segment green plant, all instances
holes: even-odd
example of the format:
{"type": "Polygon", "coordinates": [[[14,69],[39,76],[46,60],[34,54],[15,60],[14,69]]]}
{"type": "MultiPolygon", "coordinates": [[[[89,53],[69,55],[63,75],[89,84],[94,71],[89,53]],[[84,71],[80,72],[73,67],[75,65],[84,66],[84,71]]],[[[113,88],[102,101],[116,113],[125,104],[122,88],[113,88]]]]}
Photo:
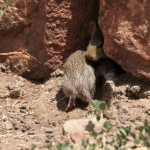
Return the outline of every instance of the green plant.
{"type": "Polygon", "coordinates": [[[96,115],[97,120],[100,121],[98,120],[103,119],[103,114],[104,110],[108,109],[109,108],[110,108],[111,101],[108,101],[107,103],[104,101],[94,100],[93,102],[94,110],[93,110],[95,115],[96,115]]]}
{"type": "Polygon", "coordinates": [[[2,18],[6,12],[9,6],[10,2],[10,0],[7,0],[6,5],[6,6],[0,9],[0,20],[1,22],[2,18]]]}
{"type": "Polygon", "coordinates": [[[35,150],[35,149],[37,146],[38,145],[32,144],[31,146],[31,150],[35,150]]]}
{"type": "MultiPolygon", "coordinates": [[[[100,138],[100,135],[94,131],[91,131],[93,132],[89,134],[92,136],[96,139],[96,145],[98,145],[99,144],[101,148],[102,148],[105,150],[113,150],[117,149],[120,150],[124,150],[130,148],[134,148],[138,146],[139,145],[143,145],[149,147],[150,147],[150,126],[147,121],[146,119],[143,126],[139,126],[138,129],[139,133],[135,133],[137,134],[131,132],[131,126],[123,127],[122,126],[118,132],[117,132],[115,137],[110,137],[110,136],[108,137],[112,139],[111,140],[107,140],[108,135],[112,127],[112,125],[108,122],[104,122],[103,125],[103,133],[100,138]],[[101,139],[99,141],[99,143],[97,139],[101,139]],[[109,147],[106,146],[109,145],[109,147]]],[[[96,100],[94,101],[93,102],[94,106],[93,110],[95,115],[96,115],[97,120],[103,119],[103,112],[108,108],[110,108],[110,100],[108,103],[101,101],[101,102],[96,100]]]]}
{"type": "Polygon", "coordinates": [[[62,143],[58,143],[57,148],[57,150],[73,150],[73,146],[69,143],[67,142],[63,144],[62,143]]]}
{"type": "Polygon", "coordinates": [[[52,142],[48,142],[50,143],[45,147],[50,150],[52,147],[52,142]]]}
{"type": "MultiPolygon", "coordinates": [[[[121,127],[119,131],[115,134],[110,134],[113,125],[108,122],[109,121],[104,121],[103,114],[106,109],[110,108],[111,101],[110,103],[110,101],[106,103],[107,102],[95,100],[93,103],[94,106],[92,111],[91,109],[88,113],[94,113],[98,121],[103,121],[99,123],[103,123],[102,133],[98,133],[95,131],[90,132],[90,136],[94,138],[94,142],[92,144],[89,139],[83,139],[82,142],[80,150],[95,150],[99,149],[108,150],[123,150],[132,149],[143,146],[150,147],[150,125],[149,125],[147,120],[145,120],[143,126],[135,127],[137,128],[137,132],[136,133],[132,132],[131,127],[132,126],[121,127]]],[[[63,144],[59,143],[57,146],[57,150],[73,150],[74,148],[71,144],[67,143],[63,144]]]]}
{"type": "Polygon", "coordinates": [[[139,143],[141,140],[142,144],[143,145],[144,145],[148,147],[150,147],[150,126],[147,121],[146,119],[144,122],[144,125],[143,126],[139,126],[138,128],[139,134],[135,134],[134,139],[135,139],[135,143],[139,143]]]}

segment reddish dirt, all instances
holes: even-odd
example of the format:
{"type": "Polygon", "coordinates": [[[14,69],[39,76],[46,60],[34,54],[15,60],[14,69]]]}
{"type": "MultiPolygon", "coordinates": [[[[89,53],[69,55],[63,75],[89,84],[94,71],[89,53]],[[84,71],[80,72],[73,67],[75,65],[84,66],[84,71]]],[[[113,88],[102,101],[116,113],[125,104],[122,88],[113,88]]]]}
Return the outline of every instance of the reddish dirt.
{"type": "MultiPolygon", "coordinates": [[[[67,105],[67,100],[60,89],[61,87],[62,72],[58,70],[52,74],[50,79],[46,81],[37,82],[25,79],[10,72],[5,73],[0,71],[0,76],[1,80],[0,85],[0,122],[1,120],[0,129],[0,149],[10,150],[14,150],[21,149],[21,147],[31,147],[33,143],[37,145],[39,149],[46,149],[46,146],[51,140],[56,146],[57,142],[62,142],[67,140],[67,136],[63,135],[62,127],[65,121],[70,119],[83,118],[87,112],[88,106],[86,106],[77,102],[77,107],[69,112],[68,113],[64,112],[67,105]]],[[[110,110],[105,113],[105,117],[111,122],[115,124],[114,128],[114,132],[122,126],[127,125],[131,125],[133,126],[142,124],[144,119],[150,120],[150,110],[148,106],[150,106],[150,99],[145,99],[133,100],[124,98],[120,100],[113,100],[113,104],[110,110]]]]}
{"type": "Polygon", "coordinates": [[[0,76],[1,80],[0,85],[0,122],[1,120],[0,129],[0,139],[1,143],[0,145],[0,149],[5,149],[5,150],[9,149],[13,150],[19,149],[19,146],[29,146],[33,143],[37,145],[42,149],[50,141],[57,142],[61,142],[64,138],[62,134],[62,126],[65,121],[72,118],[81,118],[86,114],[86,109],[77,108],[72,111],[68,113],[64,112],[65,108],[67,104],[67,101],[62,100],[58,97],[64,97],[60,91],[58,95],[56,95],[60,89],[61,81],[61,77],[51,77],[51,79],[47,81],[39,82],[30,81],[18,76],[11,73],[6,73],[0,72],[0,76]]]}

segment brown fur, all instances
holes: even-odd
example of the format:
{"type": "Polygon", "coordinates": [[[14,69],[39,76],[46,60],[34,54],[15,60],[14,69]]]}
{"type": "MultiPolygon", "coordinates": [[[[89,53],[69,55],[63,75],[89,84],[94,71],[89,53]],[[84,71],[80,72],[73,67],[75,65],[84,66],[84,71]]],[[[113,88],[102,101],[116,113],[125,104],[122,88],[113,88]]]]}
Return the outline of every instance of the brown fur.
{"type": "Polygon", "coordinates": [[[93,67],[91,65],[85,57],[85,52],[81,50],[78,50],[75,52],[69,57],[64,65],[64,74],[62,84],[62,89],[65,94],[69,97],[69,101],[66,111],[70,108],[73,107],[76,97],[81,99],[82,101],[88,103],[89,101],[92,105],[92,101],[95,91],[95,87],[96,79],[93,67]]]}
{"type": "Polygon", "coordinates": [[[87,47],[86,54],[85,54],[87,58],[93,61],[96,61],[102,58],[103,58],[107,57],[104,52],[103,47],[102,49],[103,43],[104,41],[102,32],[98,26],[97,27],[94,21],[91,21],[89,25],[89,33],[91,36],[89,43],[89,45],[87,47]]]}

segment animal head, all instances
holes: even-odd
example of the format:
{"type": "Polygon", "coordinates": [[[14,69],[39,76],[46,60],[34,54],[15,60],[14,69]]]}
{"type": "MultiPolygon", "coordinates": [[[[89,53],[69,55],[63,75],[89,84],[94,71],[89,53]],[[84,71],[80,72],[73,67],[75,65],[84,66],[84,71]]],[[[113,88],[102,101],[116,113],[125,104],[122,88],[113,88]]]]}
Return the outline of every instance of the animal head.
{"type": "Polygon", "coordinates": [[[96,25],[94,21],[91,21],[89,25],[89,33],[91,36],[89,43],[89,46],[88,44],[87,49],[85,55],[88,59],[95,61],[99,60],[99,59],[107,57],[104,52],[103,50],[103,46],[104,40],[103,35],[101,29],[97,26],[96,25]]]}

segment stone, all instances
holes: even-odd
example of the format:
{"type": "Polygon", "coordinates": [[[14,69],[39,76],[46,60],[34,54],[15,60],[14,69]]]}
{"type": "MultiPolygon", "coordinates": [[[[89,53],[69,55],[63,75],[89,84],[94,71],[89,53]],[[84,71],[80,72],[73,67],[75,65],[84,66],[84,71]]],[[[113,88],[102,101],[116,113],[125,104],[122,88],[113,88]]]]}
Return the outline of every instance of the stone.
{"type": "Polygon", "coordinates": [[[3,114],[2,117],[3,122],[7,122],[8,121],[8,117],[7,116],[3,114]]]}
{"type": "Polygon", "coordinates": [[[45,133],[49,133],[50,134],[55,132],[52,130],[46,130],[45,133]]]}
{"type": "MultiPolygon", "coordinates": [[[[99,0],[94,0],[90,1],[84,0],[51,0],[47,2],[46,0],[24,0],[23,2],[20,0],[14,0],[16,1],[11,1],[10,6],[3,18],[0,25],[0,38],[4,40],[0,40],[0,47],[1,53],[7,53],[7,55],[1,56],[1,61],[4,62],[10,66],[10,70],[18,74],[28,78],[37,79],[43,79],[49,77],[51,73],[57,69],[62,69],[63,64],[67,57],[74,51],[82,47],[86,47],[89,40],[88,28],[90,20],[95,20],[98,18],[99,4],[99,0]],[[17,53],[22,52],[24,53],[17,53]]],[[[0,4],[0,8],[4,7],[5,2],[3,0],[0,4]]],[[[57,72],[56,75],[61,73],[62,72],[57,72]]]]}
{"type": "Polygon", "coordinates": [[[63,133],[65,134],[69,134],[80,131],[97,131],[95,132],[100,133],[102,132],[102,128],[104,121],[104,120],[97,121],[95,116],[94,118],[86,119],[71,119],[65,122],[63,126],[63,133]]]}
{"type": "Polygon", "coordinates": [[[122,0],[117,1],[113,0],[111,2],[107,0],[100,0],[100,5],[99,24],[102,30],[104,37],[104,50],[107,56],[113,60],[117,63],[127,72],[139,78],[144,79],[150,80],[150,39],[149,41],[150,33],[150,17],[149,13],[150,5],[150,1],[148,0],[141,1],[131,0],[122,1],[122,0]]]}
{"type": "Polygon", "coordinates": [[[5,72],[7,68],[3,65],[0,66],[2,72],[5,72]]]}
{"type": "Polygon", "coordinates": [[[20,109],[26,109],[28,107],[26,106],[21,106],[20,109]]]}
{"type": "Polygon", "coordinates": [[[19,97],[20,95],[20,90],[12,90],[14,91],[10,92],[10,97],[13,99],[15,99],[19,97]]]}
{"type": "Polygon", "coordinates": [[[79,130],[81,131],[77,131],[73,133],[70,135],[71,139],[74,143],[79,143],[84,139],[91,139],[92,138],[89,134],[89,132],[84,130],[79,130]]]}
{"type": "Polygon", "coordinates": [[[6,130],[10,130],[14,127],[13,126],[12,122],[6,122],[6,127],[5,125],[6,130]]]}

